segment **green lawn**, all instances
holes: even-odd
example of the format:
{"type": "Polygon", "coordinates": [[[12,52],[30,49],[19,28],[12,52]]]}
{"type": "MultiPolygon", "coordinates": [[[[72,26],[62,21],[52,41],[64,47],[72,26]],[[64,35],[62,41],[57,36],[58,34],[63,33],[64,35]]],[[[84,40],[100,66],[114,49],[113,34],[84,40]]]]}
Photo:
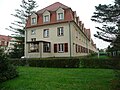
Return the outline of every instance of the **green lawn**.
{"type": "Polygon", "coordinates": [[[110,85],[111,80],[114,78],[114,74],[112,70],[108,69],[89,69],[71,68],[46,68],[28,67],[19,67],[18,69],[19,73],[19,77],[16,78],[5,82],[0,85],[0,90],[110,90],[111,85],[110,85]]]}

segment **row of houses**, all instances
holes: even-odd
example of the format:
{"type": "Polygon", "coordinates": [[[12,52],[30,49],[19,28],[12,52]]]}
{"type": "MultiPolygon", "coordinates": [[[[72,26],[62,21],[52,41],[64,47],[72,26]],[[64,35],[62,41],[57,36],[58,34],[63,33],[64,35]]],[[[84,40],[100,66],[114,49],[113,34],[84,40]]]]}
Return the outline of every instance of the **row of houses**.
{"type": "Polygon", "coordinates": [[[40,10],[36,12],[35,12],[28,18],[26,26],[25,37],[25,57],[28,58],[36,58],[55,57],[71,57],[82,56],[87,55],[93,52],[97,52],[96,45],[91,38],[91,33],[90,29],[86,29],[83,22],[79,20],[79,18],[76,13],[76,11],[74,11],[69,7],[58,2],[55,3],[40,10]]]}

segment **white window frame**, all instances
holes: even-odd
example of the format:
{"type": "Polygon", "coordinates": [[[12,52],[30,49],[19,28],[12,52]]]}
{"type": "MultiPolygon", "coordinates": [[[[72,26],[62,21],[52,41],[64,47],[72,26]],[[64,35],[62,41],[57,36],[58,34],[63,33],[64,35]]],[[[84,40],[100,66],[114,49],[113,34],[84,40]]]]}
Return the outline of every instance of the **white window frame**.
{"type": "Polygon", "coordinates": [[[36,17],[33,17],[32,20],[32,24],[36,24],[37,21],[36,17]]]}
{"type": "Polygon", "coordinates": [[[36,34],[36,30],[31,30],[31,35],[35,35],[36,34]]]}
{"type": "Polygon", "coordinates": [[[58,52],[64,52],[64,47],[65,47],[64,43],[60,43],[62,44],[58,44],[58,52]]]}
{"type": "Polygon", "coordinates": [[[58,36],[63,36],[64,34],[64,28],[63,27],[59,27],[58,26],[57,31],[58,36]]]}
{"type": "Polygon", "coordinates": [[[49,22],[50,20],[49,19],[49,15],[45,15],[44,18],[44,22],[49,22]]]}
{"type": "Polygon", "coordinates": [[[43,34],[43,36],[44,38],[49,37],[49,29],[44,29],[43,34]]]}
{"type": "Polygon", "coordinates": [[[58,20],[64,20],[64,13],[58,13],[58,20]]]}

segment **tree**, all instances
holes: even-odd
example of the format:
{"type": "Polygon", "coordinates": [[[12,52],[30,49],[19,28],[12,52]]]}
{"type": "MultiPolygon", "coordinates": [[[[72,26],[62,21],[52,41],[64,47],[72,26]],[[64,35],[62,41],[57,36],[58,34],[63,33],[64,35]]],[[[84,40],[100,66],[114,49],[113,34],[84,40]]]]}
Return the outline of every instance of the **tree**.
{"type": "Polygon", "coordinates": [[[22,4],[20,5],[21,9],[17,9],[15,10],[16,14],[11,14],[15,17],[16,17],[17,20],[12,23],[11,24],[13,25],[8,27],[10,28],[5,28],[8,30],[14,32],[14,35],[11,36],[16,39],[16,42],[12,51],[10,55],[12,55],[12,58],[14,55],[14,58],[19,58],[24,55],[24,43],[25,29],[26,22],[29,16],[33,13],[35,8],[38,7],[36,1],[32,0],[29,0],[25,1],[27,0],[22,0],[22,4]]]}
{"type": "Polygon", "coordinates": [[[102,27],[95,27],[100,31],[97,31],[97,34],[93,35],[96,37],[105,41],[115,43],[120,43],[120,42],[116,42],[116,40],[120,35],[120,2],[119,0],[115,0],[114,4],[103,5],[99,4],[98,6],[95,6],[96,11],[95,11],[93,16],[92,16],[91,20],[96,22],[102,24],[102,27]]]}
{"type": "MultiPolygon", "coordinates": [[[[99,4],[98,6],[95,6],[96,11],[94,13],[94,15],[93,15],[91,20],[96,22],[102,24],[102,27],[95,27],[99,30],[101,31],[97,31],[97,34],[93,35],[96,37],[105,41],[110,42],[111,42],[112,47],[109,46],[108,49],[108,51],[112,52],[113,54],[114,57],[114,53],[113,52],[117,52],[119,50],[120,52],[120,0],[114,0],[116,1],[112,4],[104,5],[99,4]]],[[[120,88],[120,73],[118,69],[120,68],[118,68],[120,65],[120,61],[119,61],[120,59],[118,59],[118,64],[113,67],[117,70],[114,71],[118,71],[115,74],[116,80],[115,84],[114,82],[112,86],[115,86],[115,90],[119,90],[120,88]]]]}
{"type": "Polygon", "coordinates": [[[2,48],[0,46],[0,83],[9,79],[11,79],[17,76],[18,76],[18,72],[17,72],[15,67],[13,65],[12,66],[8,60],[7,56],[4,52],[2,48]]]}

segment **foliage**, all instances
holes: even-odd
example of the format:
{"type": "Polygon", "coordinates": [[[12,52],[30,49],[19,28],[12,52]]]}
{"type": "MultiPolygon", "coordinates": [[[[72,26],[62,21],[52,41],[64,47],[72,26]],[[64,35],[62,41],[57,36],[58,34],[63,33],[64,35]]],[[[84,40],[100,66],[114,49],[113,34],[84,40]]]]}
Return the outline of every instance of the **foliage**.
{"type": "Polygon", "coordinates": [[[24,53],[24,44],[14,44],[14,47],[9,54],[9,57],[12,58],[21,58],[22,55],[23,57],[24,53]]]}
{"type": "Polygon", "coordinates": [[[118,38],[120,34],[120,27],[119,29],[120,25],[120,21],[119,16],[120,18],[120,11],[119,13],[120,7],[120,2],[119,0],[115,0],[114,4],[104,5],[99,4],[98,6],[95,6],[96,12],[94,12],[94,15],[93,15],[91,20],[97,22],[97,23],[101,23],[102,25],[102,27],[95,27],[99,30],[101,31],[96,32],[98,33],[94,35],[94,36],[99,38],[105,41],[117,43],[119,42],[116,42],[116,38],[118,38]]]}
{"type": "Polygon", "coordinates": [[[20,75],[17,79],[12,80],[2,83],[0,87],[1,89],[2,90],[110,90],[111,86],[110,84],[111,80],[112,79],[114,78],[114,74],[112,70],[108,69],[86,69],[70,68],[48,68],[30,67],[19,67],[19,71],[20,75]]]}
{"type": "Polygon", "coordinates": [[[101,68],[110,69],[114,69],[115,67],[119,68],[118,63],[120,63],[120,60],[119,59],[109,58],[92,58],[88,57],[90,58],[87,57],[86,58],[82,58],[80,61],[80,66],[83,68],[101,68]]]}
{"type": "Polygon", "coordinates": [[[11,60],[11,64],[12,63],[15,65],[28,65],[34,67],[49,67],[64,68],[72,68],[79,67],[79,62],[80,62],[78,58],[38,58],[34,59],[36,58],[33,58],[29,59],[15,59],[11,60]]]}
{"type": "Polygon", "coordinates": [[[5,53],[4,54],[2,49],[0,49],[0,83],[9,79],[11,79],[17,76],[18,74],[15,67],[10,64],[5,53]]]}
{"type": "Polygon", "coordinates": [[[16,39],[17,43],[15,43],[14,47],[15,47],[12,51],[10,55],[13,55],[10,57],[17,58],[18,58],[24,55],[24,43],[25,31],[26,27],[25,29],[26,22],[29,16],[34,12],[34,8],[38,7],[37,6],[37,5],[36,1],[32,0],[29,0],[25,1],[27,0],[22,0],[22,4],[20,5],[21,9],[17,9],[15,10],[16,14],[12,14],[15,18],[16,16],[16,22],[15,20],[12,24],[11,22],[12,26],[9,26],[9,28],[5,28],[8,30],[14,32],[14,35],[12,37],[16,39]],[[20,54],[20,55],[17,54],[21,53],[20,54]],[[17,48],[17,53],[16,51],[17,48]]]}

